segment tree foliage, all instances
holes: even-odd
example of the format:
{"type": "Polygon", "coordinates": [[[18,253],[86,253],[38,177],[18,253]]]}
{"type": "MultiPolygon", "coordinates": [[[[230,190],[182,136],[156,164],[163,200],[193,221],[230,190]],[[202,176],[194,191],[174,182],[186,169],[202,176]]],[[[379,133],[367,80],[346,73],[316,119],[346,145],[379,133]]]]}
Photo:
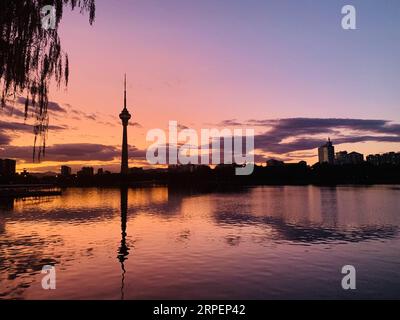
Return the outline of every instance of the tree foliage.
{"type": "Polygon", "coordinates": [[[68,55],[62,49],[58,31],[58,27],[65,8],[73,9],[78,8],[83,13],[89,13],[89,23],[93,24],[95,17],[95,0],[0,0],[0,66],[1,106],[4,107],[8,99],[15,99],[20,96],[25,97],[25,119],[31,111],[35,121],[34,126],[35,139],[33,157],[40,159],[44,155],[46,146],[46,136],[49,120],[47,111],[49,87],[50,81],[55,80],[58,86],[68,85],[69,67],[68,55]],[[42,17],[41,9],[48,4],[55,7],[55,28],[46,30],[42,25],[42,17]],[[35,155],[36,145],[39,150],[35,155]]]}

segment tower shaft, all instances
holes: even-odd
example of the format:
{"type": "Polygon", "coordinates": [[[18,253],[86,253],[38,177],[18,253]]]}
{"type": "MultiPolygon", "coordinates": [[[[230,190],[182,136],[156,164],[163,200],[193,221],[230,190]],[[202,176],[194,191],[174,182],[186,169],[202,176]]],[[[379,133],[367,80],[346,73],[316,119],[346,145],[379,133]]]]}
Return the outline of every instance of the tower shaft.
{"type": "Polygon", "coordinates": [[[128,158],[128,144],[127,129],[127,125],[123,125],[123,132],[122,147],[121,166],[121,173],[122,175],[126,175],[129,173],[128,158]]]}

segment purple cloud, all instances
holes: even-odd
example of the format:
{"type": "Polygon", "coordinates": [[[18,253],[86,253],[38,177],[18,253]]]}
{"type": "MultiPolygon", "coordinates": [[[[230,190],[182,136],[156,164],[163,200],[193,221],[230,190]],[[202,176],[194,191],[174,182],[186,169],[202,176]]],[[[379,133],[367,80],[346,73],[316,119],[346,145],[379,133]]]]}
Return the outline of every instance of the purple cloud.
{"type": "MultiPolygon", "coordinates": [[[[12,139],[11,135],[7,132],[9,131],[27,134],[25,133],[33,134],[33,126],[27,124],[15,122],[1,121],[0,119],[0,145],[9,145],[12,139]]],[[[60,131],[68,129],[68,127],[66,126],[57,126],[51,125],[48,127],[49,131],[55,130],[53,131],[60,131]]]]}
{"type": "MultiPolygon", "coordinates": [[[[113,160],[120,157],[121,152],[119,147],[99,144],[81,143],[71,144],[57,144],[46,148],[46,154],[45,161],[57,161],[61,162],[76,161],[103,161],[105,162],[113,160]]],[[[0,158],[12,158],[27,161],[32,161],[32,146],[7,146],[0,150],[0,158]]],[[[129,150],[131,159],[144,159],[147,151],[138,149],[134,146],[130,146],[129,150]]]]}
{"type": "MultiPolygon", "coordinates": [[[[48,108],[47,106],[48,111],[55,113],[67,113],[66,109],[62,108],[59,104],[55,102],[49,101],[48,104],[48,108]]],[[[22,105],[25,105],[26,101],[26,98],[22,97],[19,97],[17,100],[18,103],[22,105]]],[[[30,101],[29,101],[30,103],[32,102],[30,101]]]]}
{"type": "Polygon", "coordinates": [[[4,133],[0,131],[0,146],[4,146],[8,145],[11,141],[11,138],[7,135],[4,133]]]}
{"type": "Polygon", "coordinates": [[[256,135],[255,140],[255,147],[265,152],[279,154],[286,154],[291,152],[315,149],[325,142],[325,138],[320,137],[321,135],[335,137],[335,144],[367,142],[400,142],[400,124],[395,124],[387,120],[344,119],[332,118],[287,118],[289,119],[261,120],[251,120],[241,123],[235,120],[226,120],[221,122],[219,126],[239,126],[269,128],[269,130],[264,133],[256,135]],[[350,130],[358,134],[343,134],[344,130],[350,130]],[[289,143],[284,141],[291,138],[289,143]]]}
{"type": "Polygon", "coordinates": [[[129,126],[139,128],[143,128],[141,124],[137,122],[132,122],[134,123],[129,123],[129,126]]]}

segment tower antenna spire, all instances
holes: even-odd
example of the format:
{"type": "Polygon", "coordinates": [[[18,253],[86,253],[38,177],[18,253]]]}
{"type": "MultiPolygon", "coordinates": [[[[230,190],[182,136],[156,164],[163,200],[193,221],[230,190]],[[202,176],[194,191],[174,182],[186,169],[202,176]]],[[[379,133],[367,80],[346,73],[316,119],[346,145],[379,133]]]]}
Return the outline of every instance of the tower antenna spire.
{"type": "Polygon", "coordinates": [[[124,76],[124,108],[127,108],[127,99],[126,94],[127,96],[126,91],[126,73],[124,76]]]}

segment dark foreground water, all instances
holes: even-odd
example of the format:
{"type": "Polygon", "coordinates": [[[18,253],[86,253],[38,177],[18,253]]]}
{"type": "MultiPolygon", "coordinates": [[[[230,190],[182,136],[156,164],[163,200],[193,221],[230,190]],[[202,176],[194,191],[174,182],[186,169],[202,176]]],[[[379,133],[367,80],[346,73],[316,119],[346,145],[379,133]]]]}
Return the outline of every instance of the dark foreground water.
{"type": "Polygon", "coordinates": [[[0,299],[222,299],[331,298],[400,298],[400,186],[375,186],[371,187],[260,187],[231,192],[192,194],[170,191],[166,188],[132,189],[126,192],[116,189],[69,189],[60,197],[2,203],[0,210],[0,299]],[[353,265],[357,271],[357,291],[344,291],[341,285],[343,265],[353,265]],[[43,290],[41,269],[45,265],[54,265],[56,269],[56,290],[43,290]]]}

